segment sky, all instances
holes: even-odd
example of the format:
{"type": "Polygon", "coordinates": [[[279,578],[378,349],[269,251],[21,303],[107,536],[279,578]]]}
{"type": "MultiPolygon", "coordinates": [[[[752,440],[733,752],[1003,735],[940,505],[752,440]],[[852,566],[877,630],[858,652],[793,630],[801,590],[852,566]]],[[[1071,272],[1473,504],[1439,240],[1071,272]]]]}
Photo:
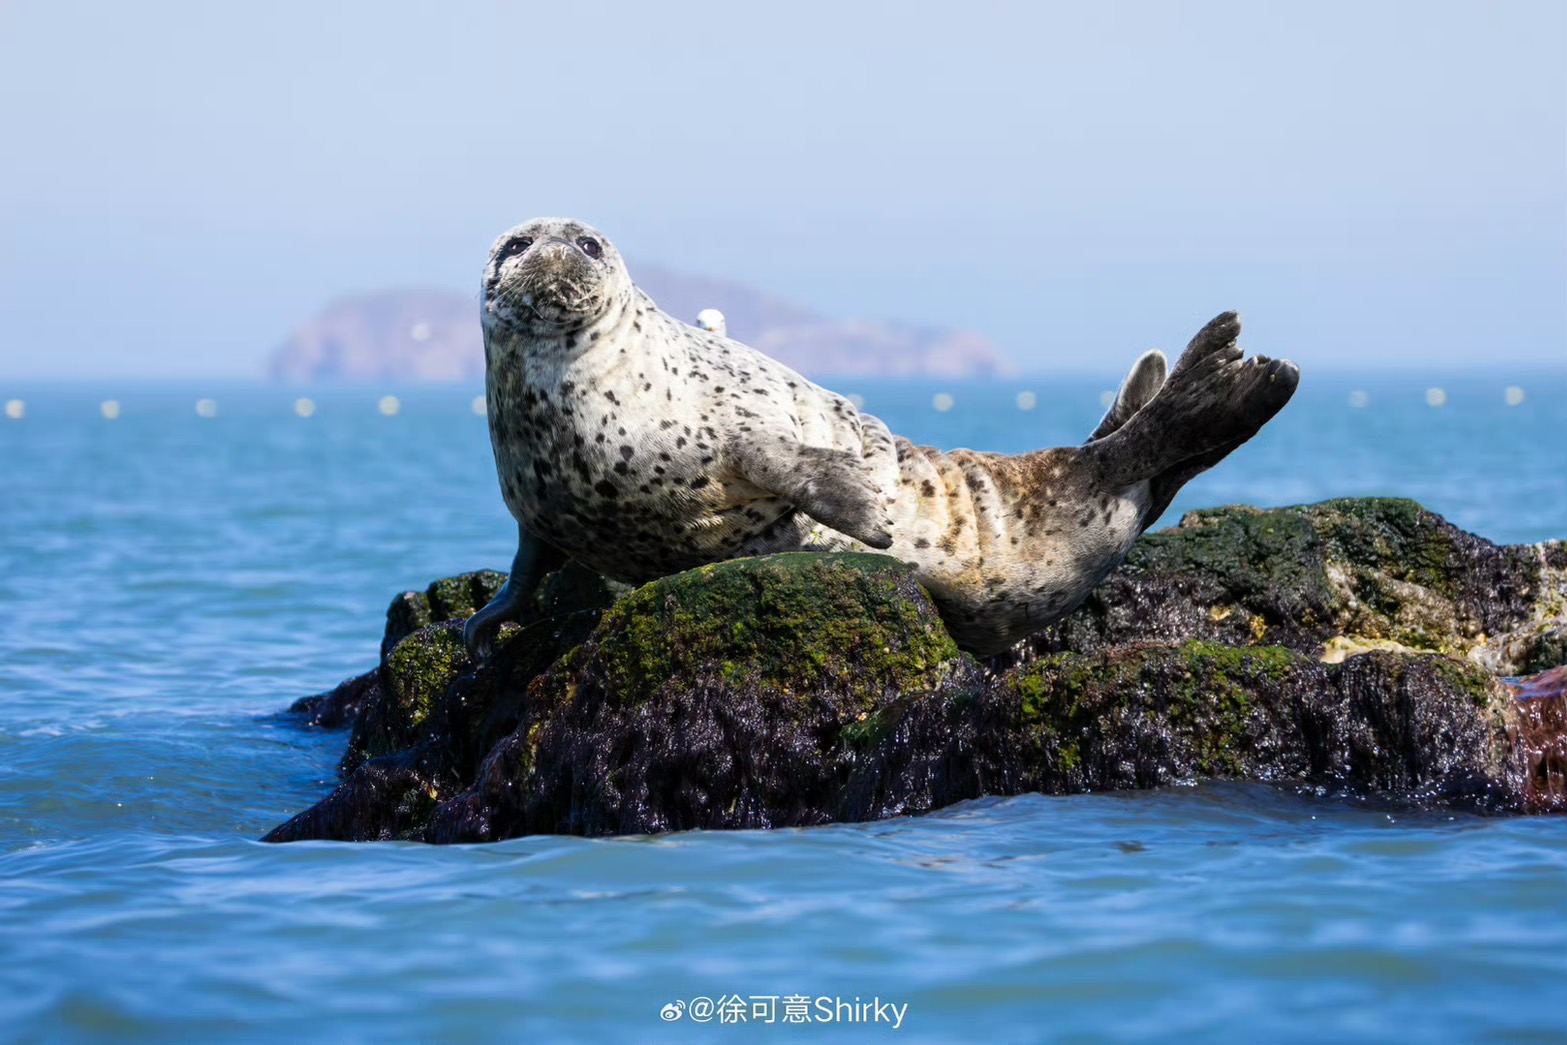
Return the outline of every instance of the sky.
{"type": "Polygon", "coordinates": [[[1213,313],[1240,309],[1247,348],[1337,370],[1567,363],[1567,3],[1528,2],[855,3],[176,3],[0,2],[0,381],[64,377],[250,377],[292,328],[337,295],[395,287],[476,288],[490,242],[508,226],[537,215],[569,215],[597,225],[632,259],[746,282],[840,318],[892,319],[979,331],[1025,369],[1119,372],[1145,347],[1176,349],[1213,313]]]}

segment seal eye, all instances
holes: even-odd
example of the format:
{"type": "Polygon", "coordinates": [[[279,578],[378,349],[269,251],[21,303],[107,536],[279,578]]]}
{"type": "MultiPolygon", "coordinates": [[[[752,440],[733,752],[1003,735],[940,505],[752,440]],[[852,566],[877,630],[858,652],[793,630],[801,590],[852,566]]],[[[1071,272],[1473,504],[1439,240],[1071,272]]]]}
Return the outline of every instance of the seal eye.
{"type": "Polygon", "coordinates": [[[534,242],[531,237],[520,237],[508,243],[499,253],[496,263],[497,268],[511,258],[518,256],[525,252],[534,242]]]}
{"type": "Polygon", "coordinates": [[[590,237],[578,237],[577,244],[581,250],[591,258],[598,259],[602,256],[602,248],[598,241],[590,237]]]}

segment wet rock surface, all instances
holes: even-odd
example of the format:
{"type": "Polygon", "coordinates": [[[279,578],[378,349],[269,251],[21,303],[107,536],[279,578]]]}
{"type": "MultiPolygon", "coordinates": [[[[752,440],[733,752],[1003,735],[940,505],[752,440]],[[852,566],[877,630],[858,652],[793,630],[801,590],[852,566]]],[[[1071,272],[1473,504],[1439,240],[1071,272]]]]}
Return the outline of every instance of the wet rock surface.
{"type": "Polygon", "coordinates": [[[1237,507],[1191,512],[1175,528],[1142,537],[1124,564],[1071,615],[1026,640],[1006,656],[1011,664],[1042,653],[1092,651],[1135,641],[1181,641],[1192,638],[1238,646],[1277,645],[1333,661],[1369,649],[1434,652],[1470,659],[1498,675],[1528,675],[1567,662],[1567,545],[1560,541],[1501,547],[1466,532],[1407,499],[1362,498],[1271,510],[1237,507]]]}
{"type": "Polygon", "coordinates": [[[266,838],[479,842],[536,833],[602,834],[822,824],[918,813],[980,795],[1146,788],[1205,778],[1255,779],[1398,802],[1504,813],[1567,811],[1567,671],[1557,671],[1567,616],[1567,549],[1561,542],[1497,548],[1407,501],[1366,499],[1266,511],[1240,507],[1193,513],[1174,529],[1142,538],[1125,566],[1072,615],[987,664],[959,653],[907,566],[880,555],[797,553],[709,565],[629,590],[572,566],[549,576],[522,626],[506,626],[490,663],[474,666],[461,645],[461,622],[505,581],[492,570],[448,579],[392,601],[380,666],[292,709],[313,727],[353,726],[337,790],[266,838]]]}

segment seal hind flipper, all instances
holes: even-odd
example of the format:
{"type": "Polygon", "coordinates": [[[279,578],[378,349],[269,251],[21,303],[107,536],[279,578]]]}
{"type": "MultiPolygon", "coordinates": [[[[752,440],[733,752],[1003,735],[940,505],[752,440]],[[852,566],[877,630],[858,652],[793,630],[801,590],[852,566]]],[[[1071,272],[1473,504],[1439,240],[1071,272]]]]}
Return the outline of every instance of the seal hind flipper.
{"type": "Polygon", "coordinates": [[[1179,465],[1203,462],[1197,471],[1210,466],[1249,439],[1289,401],[1298,383],[1299,369],[1290,361],[1257,356],[1246,359],[1236,342],[1241,328],[1238,314],[1228,311],[1213,319],[1193,338],[1155,397],[1116,431],[1087,445],[1084,450],[1097,459],[1107,481],[1114,486],[1128,486],[1164,475],[1175,476],[1179,465]]]}
{"type": "Polygon", "coordinates": [[[1149,503],[1142,520],[1141,530],[1146,531],[1163,515],[1180,489],[1199,474],[1215,465],[1246,440],[1240,440],[1181,463],[1150,480],[1149,503]]]}
{"type": "Polygon", "coordinates": [[[1113,404],[1091,436],[1089,441],[1102,438],[1121,428],[1130,418],[1156,395],[1167,379],[1168,364],[1163,352],[1155,349],[1147,352],[1136,361],[1124,380],[1113,404]]]}

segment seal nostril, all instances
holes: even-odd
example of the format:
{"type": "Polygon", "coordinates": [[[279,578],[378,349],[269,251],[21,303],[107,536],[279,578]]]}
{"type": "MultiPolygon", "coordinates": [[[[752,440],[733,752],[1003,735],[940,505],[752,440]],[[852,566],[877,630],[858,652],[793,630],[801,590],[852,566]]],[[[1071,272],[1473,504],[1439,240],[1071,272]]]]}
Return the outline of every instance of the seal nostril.
{"type": "Polygon", "coordinates": [[[590,237],[583,236],[577,240],[577,244],[581,250],[591,258],[598,259],[602,256],[602,248],[598,241],[590,237]]]}

